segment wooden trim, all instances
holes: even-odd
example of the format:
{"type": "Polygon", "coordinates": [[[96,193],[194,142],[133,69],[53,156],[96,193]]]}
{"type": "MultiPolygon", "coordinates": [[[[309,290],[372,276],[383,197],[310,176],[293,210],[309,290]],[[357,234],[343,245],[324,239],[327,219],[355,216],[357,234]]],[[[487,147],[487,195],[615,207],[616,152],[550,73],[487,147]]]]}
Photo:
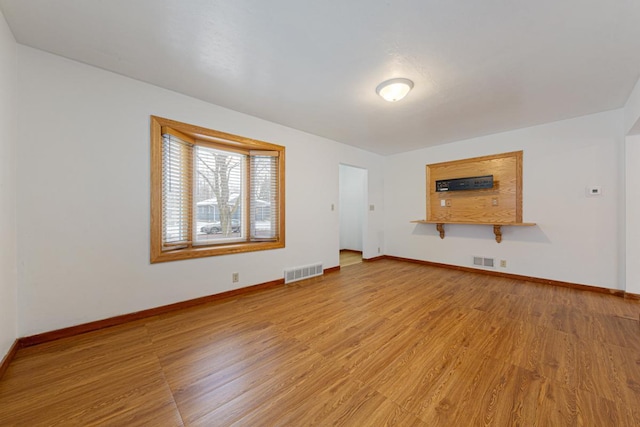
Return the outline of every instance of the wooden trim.
{"type": "Polygon", "coordinates": [[[97,330],[155,316],[208,303],[217,302],[228,299],[242,296],[279,286],[284,284],[284,279],[278,279],[273,281],[220,293],[149,309],[82,324],[22,338],[18,340],[20,348],[28,347],[97,330]]]}
{"type": "Polygon", "coordinates": [[[500,222],[496,221],[492,222],[475,222],[453,221],[429,220],[413,220],[409,223],[432,224],[448,224],[457,225],[455,224],[464,225],[477,225],[510,226],[534,226],[538,223],[526,222],[500,222]]]}
{"type": "Polygon", "coordinates": [[[385,255],[385,259],[408,262],[449,269],[482,274],[531,282],[575,289],[614,295],[620,297],[626,297],[625,291],[588,285],[579,284],[554,280],[514,274],[473,268],[433,262],[400,257],[385,255]]]}
{"type": "Polygon", "coordinates": [[[370,258],[363,258],[363,262],[373,262],[385,259],[387,257],[383,255],[379,255],[381,256],[378,256],[370,258]]]}
{"type": "Polygon", "coordinates": [[[425,218],[428,219],[432,217],[430,210],[430,206],[432,202],[431,200],[432,196],[432,191],[431,186],[433,181],[431,174],[431,165],[425,165],[425,173],[426,181],[425,185],[426,187],[425,214],[425,218]]]}
{"type": "Polygon", "coordinates": [[[508,152],[492,155],[481,156],[477,157],[460,159],[442,162],[426,165],[429,166],[438,166],[436,167],[456,165],[467,163],[470,163],[489,160],[493,160],[512,157],[517,157],[522,155],[523,150],[508,152]]]}
{"type": "Polygon", "coordinates": [[[361,254],[364,252],[360,251],[347,249],[340,249],[340,253],[344,253],[344,252],[348,253],[361,254]]]}
{"type": "Polygon", "coordinates": [[[624,298],[637,301],[640,301],[640,294],[637,294],[625,292],[624,298]]]}
{"type": "Polygon", "coordinates": [[[279,242],[281,247],[285,247],[286,237],[286,223],[285,219],[286,211],[285,172],[285,152],[283,146],[278,159],[278,190],[278,200],[279,204],[278,209],[279,231],[278,229],[279,242]]]}
{"type": "Polygon", "coordinates": [[[0,380],[2,378],[8,368],[8,367],[14,358],[18,350],[21,346],[19,340],[16,339],[9,349],[7,353],[0,362],[0,380]]]}
{"type": "Polygon", "coordinates": [[[515,221],[522,224],[523,218],[523,151],[515,152],[516,162],[516,216],[515,221]]]}
{"type": "Polygon", "coordinates": [[[162,140],[161,129],[161,125],[155,117],[151,115],[150,132],[151,136],[150,175],[150,252],[150,263],[156,262],[162,254],[162,144],[158,142],[162,140]]]}
{"type": "MultiPolygon", "coordinates": [[[[190,144],[194,145],[196,141],[195,140],[194,138],[184,133],[169,127],[165,126],[161,126],[161,135],[168,134],[169,134],[182,141],[190,144]]],[[[152,120],[154,119],[152,115],[152,120]]]]}
{"type": "Polygon", "coordinates": [[[267,242],[247,242],[243,241],[238,243],[231,243],[227,245],[203,246],[192,247],[163,252],[151,262],[156,263],[205,257],[211,256],[231,254],[276,249],[285,247],[284,242],[281,238],[281,241],[267,242]]]}
{"type": "Polygon", "coordinates": [[[250,146],[252,149],[282,151],[284,147],[278,145],[263,141],[223,132],[181,122],[152,115],[151,119],[161,124],[161,126],[166,126],[188,135],[197,140],[198,139],[215,143],[221,143],[228,145],[243,147],[250,146]]]}
{"type": "Polygon", "coordinates": [[[202,140],[196,140],[194,145],[223,151],[235,153],[239,155],[245,156],[249,156],[250,150],[235,146],[231,146],[222,142],[213,142],[202,140]]]}
{"type": "Polygon", "coordinates": [[[338,272],[342,269],[341,268],[338,264],[338,266],[331,267],[326,269],[324,269],[323,273],[326,274],[331,273],[338,272]]]}

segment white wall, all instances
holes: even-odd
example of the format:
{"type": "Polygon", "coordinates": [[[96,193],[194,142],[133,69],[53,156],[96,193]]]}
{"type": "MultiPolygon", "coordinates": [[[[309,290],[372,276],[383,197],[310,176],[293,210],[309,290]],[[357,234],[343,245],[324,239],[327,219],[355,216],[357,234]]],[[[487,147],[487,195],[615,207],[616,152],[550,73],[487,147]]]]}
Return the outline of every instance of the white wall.
{"type": "MultiPolygon", "coordinates": [[[[339,264],[339,211],[331,211],[331,204],[338,204],[339,163],[349,163],[369,170],[369,199],[381,207],[383,198],[383,158],[374,154],[232,111],[169,91],[26,47],[18,47],[19,69],[18,129],[22,142],[17,146],[18,173],[18,214],[19,336],[25,336],[282,278],[284,268],[319,262],[330,268],[339,264]],[[224,256],[149,265],[149,115],[156,115],[286,146],[286,249],[224,256]],[[231,284],[232,272],[240,272],[240,284],[231,284]]],[[[381,245],[383,211],[370,215],[365,254],[381,245]]]]}
{"type": "Polygon", "coordinates": [[[363,247],[363,228],[367,219],[365,215],[367,202],[366,198],[367,184],[367,170],[345,165],[340,165],[339,195],[340,241],[340,250],[345,249],[357,251],[362,251],[363,247]]]}
{"type": "Polygon", "coordinates": [[[625,135],[632,134],[640,134],[640,78],[636,84],[625,105],[624,112],[625,110],[625,135]]]}
{"type": "Polygon", "coordinates": [[[16,195],[15,142],[14,91],[16,80],[16,50],[17,46],[3,16],[0,11],[0,360],[4,357],[17,337],[17,318],[16,295],[17,291],[16,256],[16,228],[15,217],[16,195]]]}
{"type": "Polygon", "coordinates": [[[625,205],[626,215],[625,219],[626,229],[626,291],[640,296],[640,260],[640,203],[640,85],[640,78],[625,105],[625,121],[626,143],[625,147],[626,177],[625,185],[626,189],[625,205]]]}
{"type": "Polygon", "coordinates": [[[626,137],[626,250],[626,291],[635,294],[640,295],[640,258],[640,165],[640,134],[626,137]]]}
{"type": "Polygon", "coordinates": [[[503,272],[615,289],[624,289],[618,241],[620,184],[623,180],[623,169],[619,164],[624,147],[623,128],[624,115],[621,109],[509,132],[443,145],[388,157],[385,170],[385,237],[387,254],[403,257],[471,267],[472,256],[477,255],[507,260],[507,268],[496,268],[503,272]],[[441,241],[434,225],[410,224],[411,220],[424,219],[426,214],[425,164],[440,162],[519,150],[524,150],[523,181],[523,221],[538,223],[536,227],[503,227],[503,242],[496,244],[491,226],[445,225],[446,237],[441,241]],[[585,187],[596,185],[602,186],[603,194],[598,197],[585,197],[585,187]]]}

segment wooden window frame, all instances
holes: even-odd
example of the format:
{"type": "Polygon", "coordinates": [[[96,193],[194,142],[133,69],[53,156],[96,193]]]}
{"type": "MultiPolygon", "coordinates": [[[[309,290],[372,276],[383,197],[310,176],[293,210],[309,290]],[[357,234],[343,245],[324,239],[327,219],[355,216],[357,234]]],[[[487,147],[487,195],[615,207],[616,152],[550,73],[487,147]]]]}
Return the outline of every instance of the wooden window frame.
{"type": "Polygon", "coordinates": [[[285,248],[285,147],[266,142],[201,127],[151,115],[151,195],[150,234],[150,257],[151,263],[155,263],[256,251],[285,248]],[[168,127],[183,134],[192,139],[204,143],[202,145],[219,147],[227,150],[247,153],[251,151],[278,151],[278,179],[277,183],[278,229],[278,235],[275,240],[265,241],[250,241],[232,242],[208,245],[200,245],[171,250],[163,250],[162,233],[163,222],[162,213],[163,186],[162,181],[163,142],[162,127],[168,127]]]}

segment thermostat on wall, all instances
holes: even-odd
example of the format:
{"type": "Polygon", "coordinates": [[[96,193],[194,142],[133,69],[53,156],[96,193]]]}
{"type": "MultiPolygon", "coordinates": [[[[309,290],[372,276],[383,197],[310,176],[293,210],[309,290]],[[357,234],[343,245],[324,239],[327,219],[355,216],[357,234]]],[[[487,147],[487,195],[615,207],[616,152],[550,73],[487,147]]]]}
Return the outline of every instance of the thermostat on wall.
{"type": "Polygon", "coordinates": [[[602,194],[602,190],[601,186],[588,186],[590,187],[586,187],[585,192],[586,190],[586,196],[591,197],[595,196],[599,196],[602,194]]]}

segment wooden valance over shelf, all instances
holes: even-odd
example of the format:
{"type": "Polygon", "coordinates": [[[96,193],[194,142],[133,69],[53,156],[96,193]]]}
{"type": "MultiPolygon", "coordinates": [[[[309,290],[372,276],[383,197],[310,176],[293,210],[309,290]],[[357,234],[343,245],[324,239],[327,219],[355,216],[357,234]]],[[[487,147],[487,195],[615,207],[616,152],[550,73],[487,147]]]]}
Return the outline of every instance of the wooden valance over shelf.
{"type": "Polygon", "coordinates": [[[415,220],[410,223],[436,224],[436,229],[439,231],[441,239],[444,239],[445,235],[444,224],[476,225],[489,225],[493,226],[494,233],[496,242],[499,243],[502,241],[502,233],[501,226],[535,226],[537,223],[527,223],[519,222],[503,223],[481,222],[449,222],[437,221],[419,220],[415,220]]]}

